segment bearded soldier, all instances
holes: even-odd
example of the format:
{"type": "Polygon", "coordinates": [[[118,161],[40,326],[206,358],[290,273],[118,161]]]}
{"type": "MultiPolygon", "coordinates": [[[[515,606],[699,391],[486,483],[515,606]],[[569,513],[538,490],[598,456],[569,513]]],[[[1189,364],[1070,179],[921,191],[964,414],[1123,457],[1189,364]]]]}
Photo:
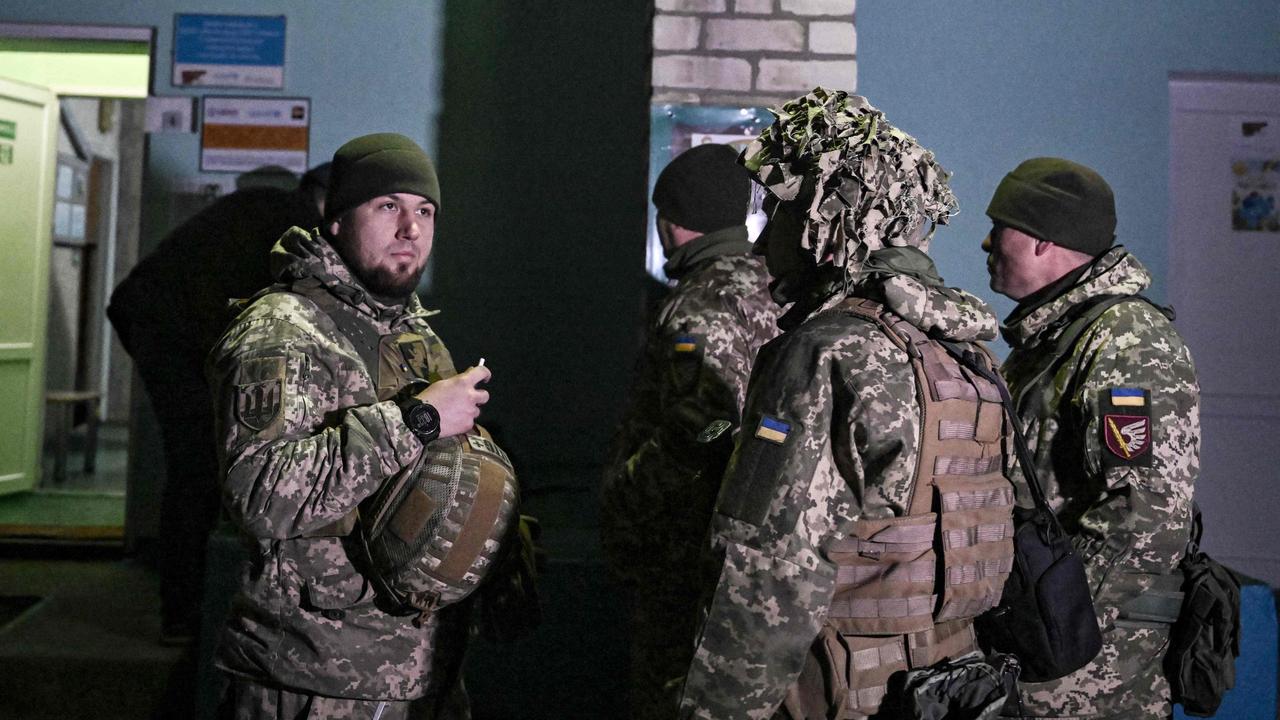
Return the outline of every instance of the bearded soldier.
{"type": "MultiPolygon", "coordinates": [[[[861,97],[818,89],[783,106],[776,121],[744,152],[741,161],[767,190],[769,221],[755,249],[766,256],[776,302],[791,305],[780,321],[784,333],[761,349],[750,383],[740,438],[715,505],[712,546],[718,575],[683,691],[682,716],[704,718],[866,718],[897,702],[893,690],[911,670],[942,668],[949,659],[977,663],[972,618],[997,602],[1012,561],[1012,487],[1002,474],[1004,423],[997,387],[958,365],[942,342],[979,354],[978,341],[993,338],[997,321],[983,302],[943,283],[926,251],[934,230],[956,207],[946,174],[930,153],[861,97]]],[[[994,685],[975,693],[970,716],[998,711],[1004,692],[994,685]]]]}
{"type": "MultiPolygon", "coordinates": [[[[410,700],[428,695],[423,717],[467,714],[458,668],[466,628],[428,605],[415,617],[389,613],[376,601],[372,582],[357,569],[346,526],[356,506],[397,477],[416,472],[429,449],[470,430],[489,393],[477,386],[491,376],[483,366],[457,374],[449,352],[424,320],[427,316],[414,292],[432,246],[441,191],[430,160],[412,140],[392,133],[352,139],[334,154],[322,230],[290,229],[271,251],[277,285],[260,294],[230,327],[210,356],[209,370],[218,410],[225,510],[252,548],[252,562],[245,572],[220,643],[218,666],[232,677],[222,711],[237,718],[404,718],[410,700]]],[[[394,528],[408,537],[413,528],[394,528]]]]}
{"type": "Polygon", "coordinates": [[[660,174],[653,192],[659,236],[668,259],[664,269],[675,284],[652,320],[627,415],[615,440],[612,464],[606,473],[602,493],[602,538],[611,570],[627,587],[632,597],[631,704],[634,718],[666,719],[676,715],[675,686],[690,662],[699,586],[694,572],[710,518],[712,505],[739,420],[752,363],[759,348],[776,334],[778,310],[768,295],[768,276],[761,258],[752,257],[745,220],[750,205],[751,182],[731,147],[704,143],[680,154],[660,174]]]}
{"type": "Polygon", "coordinates": [[[1179,564],[1189,538],[1192,492],[1199,465],[1198,384],[1190,353],[1163,311],[1138,295],[1152,283],[1150,273],[1125,247],[1114,245],[1116,216],[1112,190],[1098,173],[1080,164],[1057,158],[1035,158],[1022,163],[1001,181],[986,212],[994,224],[985,242],[992,289],[1019,302],[1001,330],[1012,350],[1003,368],[1032,448],[1041,484],[1084,562],[1105,644],[1094,662],[1058,681],[1020,684],[1021,715],[1040,718],[1163,718],[1171,715],[1170,688],[1161,671],[1161,657],[1169,639],[1169,625],[1178,615],[1179,564]],[[1168,599],[1163,608],[1151,604],[1160,597],[1168,599]]]}

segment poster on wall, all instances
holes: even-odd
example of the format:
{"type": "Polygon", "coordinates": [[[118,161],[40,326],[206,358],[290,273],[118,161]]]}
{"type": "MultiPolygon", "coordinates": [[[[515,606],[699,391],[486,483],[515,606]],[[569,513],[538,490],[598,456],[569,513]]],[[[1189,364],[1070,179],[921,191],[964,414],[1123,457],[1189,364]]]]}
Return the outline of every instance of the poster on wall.
{"type": "MultiPolygon", "coordinates": [[[[695,145],[710,143],[727,144],[740,151],[773,121],[773,117],[767,108],[756,107],[660,104],[651,106],[649,194],[650,198],[658,176],[672,159],[695,145]]],[[[649,203],[646,254],[646,270],[656,279],[662,282],[668,281],[663,270],[665,258],[656,228],[656,210],[649,203]]],[[[754,197],[747,221],[750,239],[754,240],[763,227],[765,220],[763,213],[759,211],[758,197],[754,197]]]]}
{"type": "Polygon", "coordinates": [[[175,20],[172,82],[175,87],[226,87],[282,89],[284,84],[285,32],[286,16],[250,16],[195,14],[177,14],[175,20]]]}
{"type": "Polygon", "coordinates": [[[300,175],[308,169],[309,131],[310,119],[309,98],[276,98],[207,96],[203,100],[200,169],[207,172],[245,172],[268,166],[275,166],[300,175]]]}
{"type": "Polygon", "coordinates": [[[1233,161],[1231,167],[1234,181],[1232,191],[1232,230],[1280,233],[1280,209],[1276,200],[1280,195],[1280,155],[1267,159],[1241,159],[1233,161]]]}

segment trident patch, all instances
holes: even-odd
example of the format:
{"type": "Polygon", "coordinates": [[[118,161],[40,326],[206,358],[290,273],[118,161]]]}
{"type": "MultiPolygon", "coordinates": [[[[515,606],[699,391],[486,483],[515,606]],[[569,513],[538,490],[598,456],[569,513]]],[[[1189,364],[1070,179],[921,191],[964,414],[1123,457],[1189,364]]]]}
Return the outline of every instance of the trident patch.
{"type": "Polygon", "coordinates": [[[244,425],[256,431],[263,431],[279,414],[282,407],[282,384],[279,378],[267,381],[237,386],[236,409],[237,418],[244,425]]]}
{"type": "Polygon", "coordinates": [[[240,367],[234,402],[237,421],[257,433],[265,430],[281,415],[284,404],[285,357],[266,357],[246,360],[240,367]]]}

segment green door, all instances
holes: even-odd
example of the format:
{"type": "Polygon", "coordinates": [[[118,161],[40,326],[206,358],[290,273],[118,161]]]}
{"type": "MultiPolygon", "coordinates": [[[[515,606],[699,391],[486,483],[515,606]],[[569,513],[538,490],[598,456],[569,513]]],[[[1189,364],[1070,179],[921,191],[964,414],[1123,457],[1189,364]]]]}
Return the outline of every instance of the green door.
{"type": "Polygon", "coordinates": [[[0,207],[0,337],[0,495],[31,489],[38,479],[44,411],[43,395],[48,282],[57,134],[58,102],[50,90],[0,77],[0,207]]]}

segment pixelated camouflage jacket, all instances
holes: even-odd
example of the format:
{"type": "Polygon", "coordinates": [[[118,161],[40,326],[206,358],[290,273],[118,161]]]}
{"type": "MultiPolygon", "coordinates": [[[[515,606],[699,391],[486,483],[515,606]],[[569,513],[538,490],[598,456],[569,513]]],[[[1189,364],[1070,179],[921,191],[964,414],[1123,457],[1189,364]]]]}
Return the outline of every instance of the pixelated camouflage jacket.
{"type": "Polygon", "coordinates": [[[670,568],[696,568],[723,468],[731,448],[731,431],[726,431],[721,442],[709,445],[697,441],[698,434],[714,420],[726,420],[738,427],[752,365],[759,348],[778,334],[776,322],[780,311],[768,293],[769,277],[761,258],[751,256],[745,225],[708,234],[677,249],[665,269],[677,284],[655,312],[631,393],[631,404],[614,441],[611,465],[606,470],[602,492],[602,537],[611,568],[620,578],[632,582],[657,582],[665,574],[669,582],[678,582],[681,576],[669,576],[670,568]]]}
{"type": "MultiPolygon", "coordinates": [[[[1045,493],[1083,558],[1104,638],[1104,649],[1093,663],[1061,680],[1033,685],[1023,695],[1026,713],[1039,718],[1090,714],[1164,717],[1170,712],[1166,684],[1157,676],[1166,630],[1116,627],[1122,604],[1152,589],[1177,589],[1181,575],[1175,572],[1189,538],[1191,500],[1199,466],[1199,388],[1190,352],[1163,312],[1142,300],[1124,301],[1110,307],[1086,329],[1071,348],[1057,349],[1054,341],[1086,300],[1105,295],[1134,296],[1149,287],[1152,278],[1142,264],[1121,246],[1102,255],[1075,284],[1037,306],[1016,311],[1001,329],[1012,350],[1002,369],[1010,384],[1045,493]],[[1161,686],[1165,697],[1145,697],[1161,686]],[[1043,371],[1046,382],[1034,382],[1043,371]]],[[[1011,467],[1021,505],[1031,504],[1021,474],[1011,467]]]]}
{"type": "Polygon", "coordinates": [[[433,645],[441,630],[438,613],[417,629],[408,618],[386,615],[373,604],[373,589],[354,567],[342,537],[309,537],[339,520],[390,477],[416,463],[424,448],[404,423],[394,401],[377,402],[374,379],[352,343],[320,306],[346,308],[378,335],[412,331],[426,339],[426,370],[433,379],[456,374],[449,353],[424,320],[427,315],[415,295],[403,306],[385,306],[362,288],[330,245],[317,234],[294,227],[283,236],[272,251],[273,270],[282,284],[253,302],[233,323],[209,356],[208,370],[216,401],[222,467],[224,471],[223,504],[229,517],[252,542],[255,556],[244,576],[219,648],[218,666],[232,673],[321,695],[375,699],[406,699],[420,696],[432,679],[433,645]]]}
{"type": "MultiPolygon", "coordinates": [[[[713,559],[720,569],[683,692],[681,718],[771,718],[796,678],[829,610],[838,573],[827,548],[848,537],[856,520],[906,516],[916,472],[922,421],[910,358],[873,322],[839,309],[843,293],[828,298],[802,322],[762,348],[751,379],[740,438],[717,500],[712,527],[713,559]]],[[[995,337],[996,319],[984,302],[958,289],[926,285],[903,275],[864,282],[853,294],[882,302],[886,308],[935,338],[965,343],[995,337]]]]}

